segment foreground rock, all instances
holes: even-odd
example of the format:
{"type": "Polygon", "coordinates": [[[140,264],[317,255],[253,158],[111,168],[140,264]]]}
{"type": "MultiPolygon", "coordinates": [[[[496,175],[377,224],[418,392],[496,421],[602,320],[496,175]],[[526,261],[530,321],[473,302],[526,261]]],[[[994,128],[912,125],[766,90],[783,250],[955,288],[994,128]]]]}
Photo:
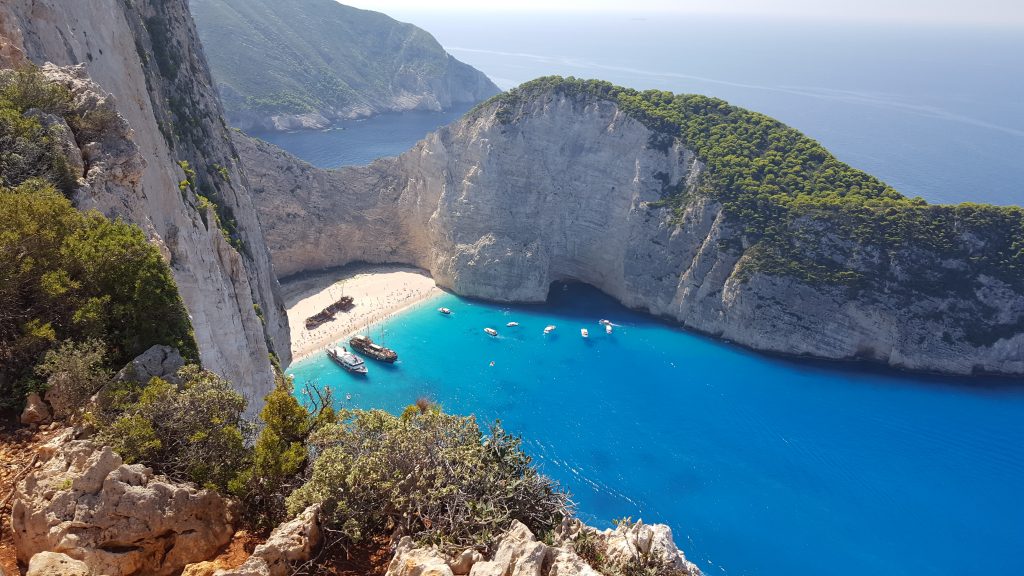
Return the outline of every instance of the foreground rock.
{"type": "Polygon", "coordinates": [[[674,319],[687,327],[762,351],[832,359],[864,359],[906,369],[962,374],[1024,374],[1024,289],[980,272],[973,262],[986,256],[986,238],[998,238],[999,230],[942,231],[955,236],[951,257],[912,237],[896,249],[828,228],[810,217],[793,225],[794,242],[809,238],[803,249],[824,267],[850,271],[865,282],[856,288],[828,281],[804,280],[784,267],[756,266],[760,247],[712,196],[701,192],[706,168],[698,156],[672,135],[667,146],[650,145],[668,135],[654,132],[610,100],[553,90],[523,95],[506,106],[491,103],[433,134],[399,157],[378,160],[369,166],[327,171],[314,168],[269,145],[234,136],[249,174],[276,268],[283,276],[358,262],[411,264],[429,271],[438,285],[463,295],[501,301],[544,301],[553,281],[574,280],[590,284],[633,308],[674,319]],[[668,195],[680,201],[678,209],[664,205],[668,195]]]}
{"type": "Polygon", "coordinates": [[[71,441],[69,432],[55,438],[39,450],[41,465],[17,485],[12,506],[12,530],[19,561],[27,563],[40,552],[60,553],[85,564],[92,573],[113,576],[166,576],[180,571],[186,564],[210,558],[229,540],[233,531],[233,515],[228,503],[216,493],[166,481],[142,465],[125,465],[119,456],[106,447],[99,447],[89,441],[71,441]]]}
{"type": "Polygon", "coordinates": [[[37,393],[33,392],[28,395],[26,399],[26,405],[22,412],[20,419],[21,423],[27,425],[48,423],[51,418],[51,412],[49,407],[37,393]]]}
{"type": "Polygon", "coordinates": [[[233,569],[216,571],[213,576],[286,576],[294,566],[310,559],[313,552],[320,543],[321,535],[319,524],[319,507],[311,506],[294,519],[280,525],[272,531],[266,542],[256,547],[249,559],[239,567],[233,569]]]}
{"type": "Polygon", "coordinates": [[[469,549],[453,558],[446,557],[434,548],[416,548],[408,537],[402,538],[385,576],[548,576],[602,576],[600,572],[577,553],[573,542],[583,534],[591,539],[604,560],[600,568],[613,571],[618,570],[633,558],[649,558],[664,571],[671,571],[681,576],[699,576],[701,571],[686,559],[673,542],[670,528],[663,525],[648,526],[641,523],[599,533],[594,529],[575,522],[564,530],[564,537],[554,547],[538,541],[533,533],[522,523],[514,521],[510,529],[499,538],[495,552],[490,559],[486,559],[478,552],[469,549]]]}
{"type": "Polygon", "coordinates": [[[178,350],[170,346],[155,345],[150,348],[123,367],[115,376],[115,381],[121,382],[130,381],[146,385],[152,378],[157,377],[173,383],[181,383],[176,376],[177,371],[186,364],[178,350]]]}
{"type": "Polygon", "coordinates": [[[85,563],[74,559],[65,554],[52,552],[40,552],[31,558],[26,576],[92,576],[90,569],[85,563]]]}

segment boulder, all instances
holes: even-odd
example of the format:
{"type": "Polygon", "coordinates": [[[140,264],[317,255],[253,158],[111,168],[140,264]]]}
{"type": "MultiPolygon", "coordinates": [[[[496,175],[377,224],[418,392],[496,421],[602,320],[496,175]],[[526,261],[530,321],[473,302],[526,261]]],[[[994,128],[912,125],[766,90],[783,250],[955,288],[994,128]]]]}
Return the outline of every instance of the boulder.
{"type": "Polygon", "coordinates": [[[188,484],[176,484],[153,474],[152,470],[140,465],[125,465],[120,457],[109,449],[86,441],[70,441],[64,433],[39,450],[41,464],[17,485],[12,505],[13,538],[19,561],[26,562],[40,552],[49,551],[61,553],[84,563],[93,573],[111,576],[168,576],[181,570],[187,563],[209,559],[229,541],[233,531],[233,511],[228,501],[212,491],[199,490],[188,484]]]}
{"type": "Polygon", "coordinates": [[[699,575],[699,569],[685,558],[674,542],[671,528],[663,524],[646,525],[641,521],[634,523],[623,523],[614,530],[608,529],[598,534],[604,545],[606,562],[610,564],[622,564],[637,554],[650,555],[662,558],[672,566],[686,574],[699,575]]]}
{"type": "Polygon", "coordinates": [[[596,543],[609,565],[624,563],[636,552],[659,555],[682,576],[700,576],[701,572],[693,564],[688,562],[672,541],[671,529],[663,525],[649,526],[639,523],[600,532],[575,520],[563,525],[560,545],[551,546],[539,541],[525,525],[516,520],[499,539],[492,559],[486,561],[478,551],[468,549],[448,560],[435,548],[414,548],[411,539],[406,537],[401,540],[385,576],[448,576],[466,574],[470,576],[601,576],[601,573],[575,552],[571,541],[585,531],[595,536],[596,543]]]}
{"type": "Polygon", "coordinates": [[[537,541],[534,535],[525,525],[518,521],[513,521],[511,528],[502,536],[493,560],[475,563],[470,570],[470,576],[544,576],[543,568],[550,548],[543,543],[537,541]]]}
{"type": "Polygon", "coordinates": [[[387,569],[386,576],[453,576],[453,572],[445,558],[434,548],[415,548],[411,538],[405,536],[399,542],[394,556],[387,569]]]}
{"type": "Polygon", "coordinates": [[[478,562],[484,560],[483,555],[478,551],[474,549],[467,549],[450,561],[449,565],[455,576],[463,576],[468,575],[473,565],[478,562]]]}
{"type": "Polygon", "coordinates": [[[40,552],[31,558],[26,576],[92,576],[91,572],[85,563],[61,553],[51,552],[40,552]]]}
{"type": "Polygon", "coordinates": [[[315,505],[309,507],[295,518],[276,527],[264,543],[256,547],[249,559],[237,568],[216,571],[214,576],[284,576],[290,573],[291,567],[310,558],[314,549],[319,545],[321,536],[319,525],[319,507],[315,505]]]}
{"type": "Polygon", "coordinates": [[[176,384],[180,383],[176,376],[177,371],[185,365],[184,360],[177,349],[168,346],[154,345],[123,367],[115,376],[115,380],[120,382],[127,381],[133,381],[142,384],[148,383],[151,378],[157,377],[176,384]]]}
{"type": "Polygon", "coordinates": [[[35,424],[42,424],[50,421],[52,416],[49,407],[37,393],[34,392],[29,394],[26,400],[26,405],[20,417],[21,423],[26,425],[35,424]]]}

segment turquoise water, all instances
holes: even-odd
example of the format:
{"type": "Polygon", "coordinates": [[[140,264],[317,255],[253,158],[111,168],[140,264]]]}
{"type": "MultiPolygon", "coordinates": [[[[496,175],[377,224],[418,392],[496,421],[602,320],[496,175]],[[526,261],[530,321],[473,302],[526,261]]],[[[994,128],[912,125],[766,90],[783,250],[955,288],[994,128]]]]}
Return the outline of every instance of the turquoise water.
{"type": "Polygon", "coordinates": [[[500,417],[507,428],[526,437],[526,447],[543,470],[572,491],[582,517],[599,525],[621,516],[671,523],[678,543],[707,574],[770,575],[780,574],[897,575],[1024,574],[1024,382],[939,379],[838,364],[797,362],[763,356],[694,335],[625,309],[592,288],[574,285],[565,290],[556,288],[545,306],[501,306],[445,295],[370,330],[399,352],[401,360],[395,367],[371,362],[369,378],[354,378],[321,355],[290,367],[297,381],[332,386],[341,405],[397,411],[421,396],[430,397],[452,412],[477,414],[483,421],[500,417]],[[605,317],[620,325],[609,337],[596,322],[605,317]],[[547,323],[559,325],[547,338],[540,332],[547,323]],[[453,308],[450,318],[435,312],[438,305],[453,308]],[[482,333],[487,325],[500,331],[498,339],[482,333]],[[590,340],[580,338],[579,327],[591,330],[590,340]],[[515,319],[518,329],[504,326],[515,319]]]}

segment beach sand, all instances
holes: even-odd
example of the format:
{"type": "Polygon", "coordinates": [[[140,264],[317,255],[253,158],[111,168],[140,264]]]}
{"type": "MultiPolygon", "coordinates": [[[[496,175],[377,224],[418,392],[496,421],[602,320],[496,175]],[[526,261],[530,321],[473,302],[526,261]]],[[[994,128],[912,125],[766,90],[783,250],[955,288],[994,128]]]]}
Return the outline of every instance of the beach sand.
{"type": "Polygon", "coordinates": [[[344,340],[373,324],[444,293],[427,273],[417,268],[394,265],[355,265],[328,272],[305,275],[282,284],[291,332],[293,362],[316,353],[331,344],[344,340]],[[305,328],[305,319],[323,310],[342,296],[351,296],[354,300],[354,308],[348,312],[339,312],[334,319],[310,331],[305,328]]]}

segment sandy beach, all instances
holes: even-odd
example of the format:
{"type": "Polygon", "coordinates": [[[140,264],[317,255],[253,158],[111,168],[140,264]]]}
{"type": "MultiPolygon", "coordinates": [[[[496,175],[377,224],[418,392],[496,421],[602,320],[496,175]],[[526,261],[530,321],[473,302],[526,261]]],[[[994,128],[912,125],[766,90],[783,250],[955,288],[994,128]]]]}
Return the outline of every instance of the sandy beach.
{"type": "Polygon", "coordinates": [[[427,273],[416,268],[393,265],[358,265],[320,274],[305,276],[282,284],[291,331],[293,362],[307,357],[338,341],[344,340],[371,325],[406,309],[424,302],[443,293],[427,273]],[[321,311],[344,295],[354,297],[354,308],[348,312],[339,312],[333,320],[311,330],[305,329],[305,319],[321,311]]]}

